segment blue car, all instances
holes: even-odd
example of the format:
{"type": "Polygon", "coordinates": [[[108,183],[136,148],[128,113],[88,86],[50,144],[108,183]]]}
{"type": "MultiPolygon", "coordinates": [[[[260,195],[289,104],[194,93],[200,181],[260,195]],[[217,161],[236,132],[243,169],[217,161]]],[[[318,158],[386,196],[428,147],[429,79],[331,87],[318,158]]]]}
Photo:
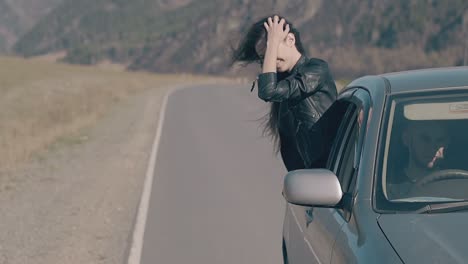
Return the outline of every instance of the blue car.
{"type": "Polygon", "coordinates": [[[293,264],[316,263],[468,263],[468,66],[418,70],[358,78],[341,91],[338,99],[321,118],[317,128],[324,137],[315,137],[328,147],[323,151],[328,158],[325,168],[291,171],[284,178],[283,194],[288,203],[285,214],[283,233],[283,250],[284,262],[293,264]]]}

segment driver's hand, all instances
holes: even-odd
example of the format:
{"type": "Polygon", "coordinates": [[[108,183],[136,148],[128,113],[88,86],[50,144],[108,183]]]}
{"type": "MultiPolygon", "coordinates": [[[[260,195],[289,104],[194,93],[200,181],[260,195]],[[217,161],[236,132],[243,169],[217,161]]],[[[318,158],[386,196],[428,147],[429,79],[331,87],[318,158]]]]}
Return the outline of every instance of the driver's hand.
{"type": "Polygon", "coordinates": [[[444,157],[444,147],[440,147],[436,152],[432,160],[428,163],[427,167],[429,168],[433,168],[435,163],[436,163],[437,160],[445,158],[444,157]]]}

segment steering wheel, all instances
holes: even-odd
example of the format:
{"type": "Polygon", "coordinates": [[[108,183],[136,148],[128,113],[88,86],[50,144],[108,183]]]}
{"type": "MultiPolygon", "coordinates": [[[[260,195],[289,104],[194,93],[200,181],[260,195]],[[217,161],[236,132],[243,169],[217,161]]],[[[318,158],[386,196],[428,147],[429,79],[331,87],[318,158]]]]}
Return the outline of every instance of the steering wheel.
{"type": "Polygon", "coordinates": [[[415,184],[417,186],[421,187],[431,183],[443,180],[452,179],[468,179],[468,171],[464,170],[456,169],[444,169],[446,170],[441,170],[433,172],[422,178],[418,180],[415,184]]]}

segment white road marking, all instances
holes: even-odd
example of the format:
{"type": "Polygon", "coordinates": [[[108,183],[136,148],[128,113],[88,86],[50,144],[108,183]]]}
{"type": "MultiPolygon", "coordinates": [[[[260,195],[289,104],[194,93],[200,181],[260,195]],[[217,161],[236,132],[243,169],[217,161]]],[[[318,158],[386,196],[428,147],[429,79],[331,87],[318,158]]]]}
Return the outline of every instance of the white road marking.
{"type": "Polygon", "coordinates": [[[132,238],[132,241],[127,264],[140,264],[143,246],[144,236],[149,207],[152,188],[157,155],[157,153],[159,146],[168,101],[170,95],[176,91],[188,87],[181,87],[179,88],[175,88],[169,91],[164,98],[160,111],[158,125],[149,161],[144,184],[137,215],[132,238]]]}

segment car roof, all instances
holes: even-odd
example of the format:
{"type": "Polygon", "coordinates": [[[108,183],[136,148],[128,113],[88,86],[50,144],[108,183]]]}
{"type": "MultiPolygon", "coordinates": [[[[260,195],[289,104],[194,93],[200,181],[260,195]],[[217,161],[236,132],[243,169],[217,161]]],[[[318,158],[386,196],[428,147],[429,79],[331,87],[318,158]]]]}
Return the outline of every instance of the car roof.
{"type": "Polygon", "coordinates": [[[413,92],[427,90],[444,88],[448,89],[458,87],[468,87],[468,66],[462,66],[458,67],[433,68],[387,73],[383,74],[366,76],[357,79],[346,86],[349,88],[359,86],[370,88],[371,93],[375,92],[375,89],[385,89],[387,94],[391,94],[403,92],[413,92]]]}
{"type": "Polygon", "coordinates": [[[468,86],[468,67],[464,66],[462,67],[455,67],[435,68],[415,70],[383,74],[379,76],[388,80],[390,87],[390,92],[393,93],[426,90],[439,88],[462,87],[468,86]]]}

